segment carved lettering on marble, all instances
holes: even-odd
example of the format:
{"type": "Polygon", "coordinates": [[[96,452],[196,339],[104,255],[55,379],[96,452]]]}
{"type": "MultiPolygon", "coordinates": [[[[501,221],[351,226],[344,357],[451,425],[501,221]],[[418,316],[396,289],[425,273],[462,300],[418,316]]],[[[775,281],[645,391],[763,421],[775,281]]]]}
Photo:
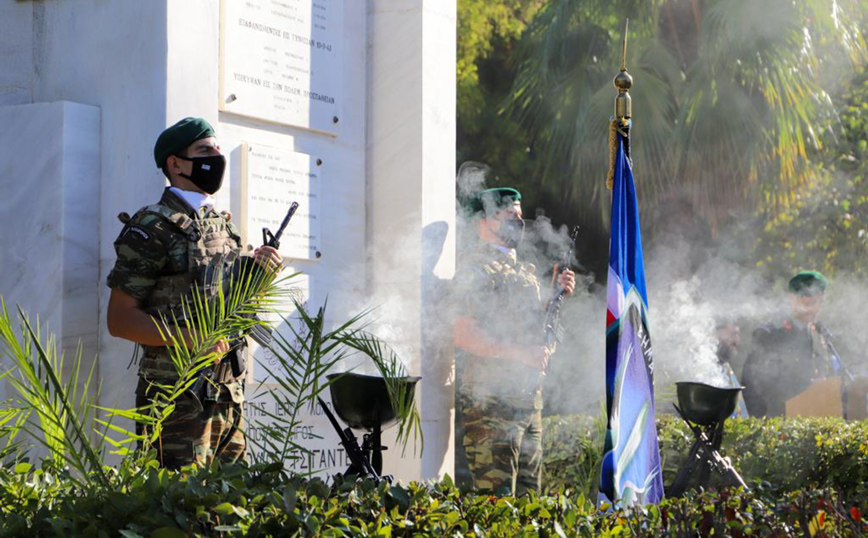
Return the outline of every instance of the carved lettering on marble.
{"type": "Polygon", "coordinates": [[[221,16],[221,53],[220,104],[221,110],[241,115],[337,135],[340,115],[343,19],[343,0],[223,0],[221,16]]]}
{"type": "MultiPolygon", "coordinates": [[[[338,472],[344,472],[350,463],[335,432],[317,403],[313,400],[301,408],[294,430],[294,441],[311,451],[306,454],[299,453],[297,458],[285,460],[286,469],[299,473],[311,473],[325,478],[338,472]]],[[[284,431],[289,427],[285,410],[270,391],[280,391],[276,384],[267,386],[252,387],[244,404],[245,419],[248,425],[245,431],[248,439],[248,449],[254,460],[263,456],[269,435],[269,428],[284,431]]],[[[332,406],[326,390],[322,395],[328,406],[332,406]]]]}
{"type": "Polygon", "coordinates": [[[244,225],[248,244],[259,244],[263,228],[267,227],[273,232],[277,231],[292,202],[298,202],[299,207],[280,240],[280,253],[284,258],[312,260],[317,259],[321,240],[320,213],[320,194],[321,174],[326,165],[321,159],[307,154],[258,145],[242,144],[242,201],[244,225]]]}

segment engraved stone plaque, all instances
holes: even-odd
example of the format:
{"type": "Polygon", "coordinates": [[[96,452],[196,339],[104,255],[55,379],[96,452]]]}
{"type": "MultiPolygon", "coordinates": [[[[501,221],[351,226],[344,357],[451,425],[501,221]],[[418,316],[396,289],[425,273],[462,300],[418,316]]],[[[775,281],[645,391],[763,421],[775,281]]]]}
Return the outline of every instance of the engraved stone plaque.
{"type": "MultiPolygon", "coordinates": [[[[297,418],[301,422],[296,426],[294,441],[308,449],[309,453],[299,453],[297,459],[290,459],[285,462],[285,468],[291,471],[304,474],[309,472],[324,478],[339,472],[343,473],[350,463],[341,445],[338,437],[318,403],[314,400],[303,406],[297,418]]],[[[286,425],[286,410],[280,406],[269,390],[281,390],[274,385],[255,387],[248,392],[248,397],[244,404],[245,419],[247,423],[248,450],[254,458],[263,454],[262,444],[265,436],[264,425],[283,429],[286,425]]],[[[323,399],[331,407],[328,390],[322,392],[323,399]]]]}
{"type": "Polygon", "coordinates": [[[247,244],[258,245],[263,243],[262,229],[267,227],[272,233],[276,233],[292,202],[298,202],[299,206],[289,225],[284,231],[280,241],[280,253],[286,259],[317,259],[320,239],[320,176],[323,166],[322,160],[311,155],[259,145],[249,145],[245,143],[241,147],[242,165],[241,198],[242,218],[247,244]]]}
{"type": "Polygon", "coordinates": [[[333,135],[338,135],[341,100],[343,0],[222,0],[221,8],[220,110],[272,122],[300,127],[333,135]]]}

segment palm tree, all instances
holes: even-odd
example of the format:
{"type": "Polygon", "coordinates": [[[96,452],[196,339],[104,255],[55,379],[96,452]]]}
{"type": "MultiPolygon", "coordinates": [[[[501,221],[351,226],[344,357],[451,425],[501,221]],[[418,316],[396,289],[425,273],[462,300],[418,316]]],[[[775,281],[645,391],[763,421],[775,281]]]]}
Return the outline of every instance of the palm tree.
{"type": "Polygon", "coordinates": [[[615,0],[553,0],[528,28],[522,43],[519,72],[507,110],[526,126],[541,167],[538,178],[543,189],[575,206],[605,215],[608,201],[604,185],[607,164],[606,131],[614,94],[611,81],[619,63],[619,43],[626,16],[630,18],[628,67],[634,78],[634,160],[645,209],[667,207],[668,202],[679,203],[715,229],[736,207],[775,212],[788,206],[816,172],[809,159],[836,123],[833,96],[838,85],[866,61],[866,49],[859,23],[868,11],[868,5],[857,0],[615,0]]]}

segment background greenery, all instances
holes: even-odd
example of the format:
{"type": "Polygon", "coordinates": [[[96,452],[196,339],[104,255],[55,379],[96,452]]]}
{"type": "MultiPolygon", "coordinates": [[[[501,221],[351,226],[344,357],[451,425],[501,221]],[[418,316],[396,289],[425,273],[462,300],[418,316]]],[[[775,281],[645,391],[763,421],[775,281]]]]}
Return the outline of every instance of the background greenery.
{"type": "Polygon", "coordinates": [[[624,20],[630,16],[628,67],[634,78],[634,160],[647,244],[673,230],[688,230],[694,243],[715,243],[748,230],[739,242],[751,249],[735,258],[748,268],[760,267],[770,279],[790,274],[793,266],[821,267],[834,276],[836,271],[862,271],[857,259],[865,253],[865,232],[861,212],[866,191],[861,178],[866,149],[863,112],[866,47],[863,32],[868,5],[864,0],[753,1],[749,0],[459,0],[458,95],[458,164],[473,159],[493,166],[496,178],[489,182],[515,185],[523,192],[528,216],[542,209],[557,224],[582,224],[579,259],[594,275],[603,275],[607,240],[606,123],[612,114],[613,76],[617,73],[624,20]]]}

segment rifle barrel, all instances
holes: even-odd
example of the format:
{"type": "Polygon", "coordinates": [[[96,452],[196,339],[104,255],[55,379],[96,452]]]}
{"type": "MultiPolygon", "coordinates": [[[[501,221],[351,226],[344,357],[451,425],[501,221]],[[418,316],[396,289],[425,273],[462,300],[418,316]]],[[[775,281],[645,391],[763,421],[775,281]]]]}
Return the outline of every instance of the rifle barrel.
{"type": "Polygon", "coordinates": [[[274,236],[274,241],[279,241],[285,229],[288,225],[292,217],[296,211],[299,205],[297,202],[292,202],[292,203],[286,215],[277,231],[274,236]]]}

